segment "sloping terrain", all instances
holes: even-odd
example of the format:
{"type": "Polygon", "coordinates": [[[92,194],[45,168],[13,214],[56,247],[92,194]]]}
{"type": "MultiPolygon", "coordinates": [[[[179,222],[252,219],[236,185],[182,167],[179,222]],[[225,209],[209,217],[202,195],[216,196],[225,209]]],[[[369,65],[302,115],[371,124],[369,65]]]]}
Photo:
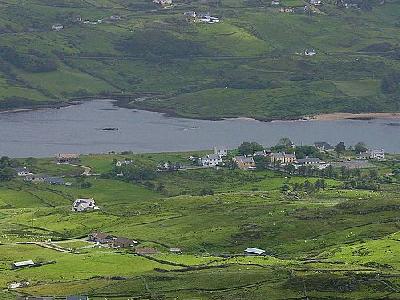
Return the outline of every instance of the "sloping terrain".
{"type": "Polygon", "coordinates": [[[56,104],[71,99],[98,96],[120,98],[120,105],[153,110],[194,118],[216,118],[245,116],[266,120],[280,118],[291,118],[329,112],[354,112],[399,111],[399,84],[400,78],[399,49],[400,3],[394,0],[380,1],[344,1],[358,7],[338,7],[333,0],[324,1],[323,6],[314,6],[302,1],[281,1],[280,6],[271,6],[270,1],[181,1],[175,0],[172,7],[163,8],[149,1],[107,0],[98,1],[70,0],[47,1],[43,0],[20,1],[4,0],[0,4],[0,108],[4,109],[56,104]],[[209,12],[220,19],[219,23],[208,24],[190,20],[182,14],[191,10],[201,13],[209,12]],[[294,8],[294,12],[279,12],[286,7],[294,8]],[[315,56],[306,56],[305,52],[315,49],[315,56]],[[57,32],[57,24],[64,27],[57,32]],[[310,11],[304,12],[305,5],[310,11]]]}
{"type": "MultiPolygon", "coordinates": [[[[90,295],[90,299],[170,299],[265,299],[267,294],[269,299],[395,299],[400,298],[399,253],[399,177],[393,178],[392,183],[383,184],[381,191],[343,189],[341,180],[326,180],[327,188],[313,192],[286,193],[281,186],[293,187],[308,180],[314,182],[317,178],[293,176],[289,178],[280,172],[266,171],[204,170],[160,174],[156,179],[165,183],[165,189],[147,183],[137,184],[105,176],[115,160],[124,156],[111,155],[85,156],[82,162],[103,174],[99,177],[86,178],[72,177],[80,169],[53,165],[47,160],[39,160],[31,164],[32,169],[43,168],[47,173],[62,174],[73,185],[65,186],[26,183],[19,179],[0,183],[0,283],[2,299],[13,299],[17,294],[57,296],[81,294],[90,295]],[[115,249],[97,246],[86,240],[87,234],[98,231],[137,240],[140,247],[153,247],[159,251],[153,255],[138,255],[131,249],[115,249]],[[179,190],[181,182],[191,186],[207,188],[214,183],[217,176],[219,184],[214,186],[215,195],[197,196],[196,189],[181,192],[179,196],[166,197],[165,190],[179,190]],[[93,197],[101,209],[94,212],[79,213],[71,211],[71,203],[78,197],[93,197]],[[42,264],[32,268],[12,269],[11,263],[31,259],[42,264]],[[266,256],[244,256],[242,251],[248,247],[258,247],[266,250],[266,256]],[[10,283],[27,281],[29,285],[16,289],[5,289],[10,283]],[[170,253],[170,247],[181,247],[183,254],[170,253]]],[[[137,161],[146,161],[167,159],[178,160],[190,154],[158,154],[154,155],[129,156],[137,161]]],[[[398,163],[391,166],[398,168],[398,163]]]]}

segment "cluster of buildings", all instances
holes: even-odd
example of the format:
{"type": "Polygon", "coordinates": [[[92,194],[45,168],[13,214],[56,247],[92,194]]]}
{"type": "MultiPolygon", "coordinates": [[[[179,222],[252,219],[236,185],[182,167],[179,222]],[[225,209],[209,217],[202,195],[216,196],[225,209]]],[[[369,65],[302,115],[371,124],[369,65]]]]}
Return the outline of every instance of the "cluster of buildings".
{"type": "MultiPolygon", "coordinates": [[[[311,5],[318,6],[320,6],[324,3],[320,0],[310,0],[307,2],[311,5]]],[[[271,2],[271,6],[280,6],[281,4],[281,0],[272,0],[271,2]]]]}
{"type": "MultiPolygon", "coordinates": [[[[253,155],[246,155],[236,156],[231,159],[236,164],[239,169],[246,170],[252,170],[256,169],[256,165],[255,158],[260,157],[268,158],[271,165],[277,165],[281,166],[292,165],[297,169],[301,167],[311,167],[317,169],[322,170],[330,166],[331,163],[326,162],[317,157],[311,157],[297,158],[295,153],[277,152],[273,152],[265,150],[255,152],[253,155]]],[[[215,147],[213,153],[200,158],[198,160],[199,165],[203,167],[219,167],[224,166],[228,155],[228,149],[224,147],[215,147]]],[[[370,159],[375,160],[385,160],[385,153],[383,149],[370,149],[357,155],[357,160],[366,160],[370,159]]],[[[319,151],[325,153],[335,152],[335,147],[326,142],[315,142],[314,147],[319,151]]]]}
{"type": "Polygon", "coordinates": [[[278,12],[285,13],[293,13],[298,12],[296,13],[312,12],[316,12],[318,11],[316,7],[324,5],[323,4],[323,2],[319,0],[309,0],[307,1],[307,5],[303,6],[298,6],[292,7],[282,6],[282,4],[280,0],[272,0],[271,2],[271,6],[274,7],[280,7],[278,12]]]}
{"type": "MultiPolygon", "coordinates": [[[[134,240],[124,237],[120,237],[116,236],[106,233],[98,232],[93,232],[88,237],[88,241],[95,243],[102,246],[117,249],[130,249],[134,248],[135,253],[139,255],[153,255],[158,253],[158,249],[151,247],[136,247],[139,243],[138,241],[134,240]]],[[[169,249],[170,252],[176,254],[182,254],[182,249],[174,247],[169,249]]]]}
{"type": "Polygon", "coordinates": [[[56,163],[61,164],[75,164],[79,162],[79,154],[73,153],[60,153],[55,156],[56,163]]]}
{"type": "Polygon", "coordinates": [[[45,183],[55,185],[69,185],[63,178],[54,176],[50,176],[44,175],[34,174],[26,167],[17,167],[19,168],[15,168],[15,170],[17,174],[17,176],[22,177],[24,181],[28,182],[37,183],[45,183]]]}
{"type": "Polygon", "coordinates": [[[199,164],[204,167],[215,167],[222,166],[223,164],[223,157],[226,157],[228,154],[228,149],[225,147],[214,147],[214,153],[205,156],[200,158],[199,160],[199,164]]]}
{"type": "Polygon", "coordinates": [[[126,159],[124,160],[120,161],[122,160],[120,160],[115,163],[116,167],[120,167],[132,164],[133,162],[133,160],[126,159]]]}
{"type": "Polygon", "coordinates": [[[384,149],[368,149],[368,150],[357,155],[357,159],[362,160],[370,159],[379,160],[384,160],[385,158],[385,154],[384,149]]]}
{"type": "Polygon", "coordinates": [[[161,6],[162,7],[167,7],[172,6],[173,2],[172,0],[153,0],[153,4],[154,3],[161,6]]]}
{"type": "MultiPolygon", "coordinates": [[[[53,185],[71,185],[71,183],[67,182],[61,177],[55,176],[51,176],[40,174],[35,174],[26,167],[19,167],[15,169],[17,176],[22,177],[24,181],[28,182],[37,183],[45,183],[53,185]]],[[[79,154],[57,154],[55,157],[55,162],[58,164],[74,164],[79,163],[79,154]]]]}
{"type": "MultiPolygon", "coordinates": [[[[67,23],[80,23],[84,24],[95,25],[100,24],[104,22],[107,23],[111,23],[116,22],[122,19],[122,17],[118,15],[113,15],[111,16],[103,19],[93,20],[95,21],[87,20],[83,20],[81,16],[77,16],[73,17],[73,19],[66,20],[67,23]]],[[[60,23],[56,23],[51,26],[52,30],[57,32],[62,30],[66,27],[64,25],[60,23]]]]}
{"type": "Polygon", "coordinates": [[[106,233],[98,232],[93,232],[95,233],[91,233],[88,237],[88,241],[96,243],[99,245],[101,245],[109,247],[116,249],[123,248],[131,248],[137,245],[138,243],[137,241],[123,237],[114,236],[110,234],[106,233]]]}
{"type": "MultiPolygon", "coordinates": [[[[318,158],[311,158],[307,157],[303,159],[297,159],[295,153],[277,152],[273,152],[265,150],[255,152],[253,155],[246,155],[236,156],[231,159],[236,164],[239,169],[246,170],[252,170],[256,169],[256,163],[254,158],[259,157],[264,157],[268,158],[273,166],[278,164],[282,166],[291,164],[298,168],[302,166],[311,166],[320,169],[326,168],[329,164],[323,161],[318,158]]],[[[219,167],[225,165],[223,160],[228,154],[227,148],[219,147],[214,147],[214,153],[200,158],[198,163],[203,167],[219,167]]]]}
{"type": "Polygon", "coordinates": [[[219,23],[220,21],[219,17],[211,16],[210,13],[197,13],[194,11],[188,11],[184,13],[184,15],[187,19],[189,21],[204,23],[210,24],[219,23]]]}
{"type": "Polygon", "coordinates": [[[89,300],[89,297],[87,296],[75,295],[72,296],[60,297],[46,296],[17,296],[16,300],[56,300],[54,299],[63,300],[89,300]]]}

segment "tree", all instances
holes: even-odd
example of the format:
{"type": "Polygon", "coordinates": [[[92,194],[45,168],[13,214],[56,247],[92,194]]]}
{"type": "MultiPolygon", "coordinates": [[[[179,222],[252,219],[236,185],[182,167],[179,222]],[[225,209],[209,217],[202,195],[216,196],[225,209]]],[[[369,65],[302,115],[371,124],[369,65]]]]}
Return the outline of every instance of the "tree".
{"type": "Polygon", "coordinates": [[[294,165],[292,164],[288,164],[284,166],[284,170],[290,174],[293,174],[294,173],[296,169],[294,165]]]}
{"type": "Polygon", "coordinates": [[[124,174],[124,178],[128,180],[138,181],[145,180],[150,180],[155,178],[157,174],[156,169],[156,167],[151,165],[142,165],[130,164],[122,167],[121,168],[122,174],[124,174]]]}
{"type": "Polygon", "coordinates": [[[321,189],[325,189],[326,187],[325,180],[323,179],[318,179],[315,183],[314,185],[317,190],[321,189]]]}
{"type": "Polygon", "coordinates": [[[0,169],[0,181],[8,181],[12,179],[16,176],[16,171],[10,167],[7,167],[0,169]]]}
{"type": "Polygon", "coordinates": [[[281,188],[281,191],[284,192],[289,191],[290,188],[288,184],[283,184],[281,188]]]}
{"type": "Polygon", "coordinates": [[[350,177],[350,171],[347,167],[343,166],[342,166],[340,170],[342,179],[346,179],[350,177]]]}
{"type": "Polygon", "coordinates": [[[304,183],[304,185],[303,185],[306,192],[313,192],[315,191],[315,187],[310,181],[306,180],[304,183]]]}
{"type": "Polygon", "coordinates": [[[265,148],[263,146],[258,143],[254,142],[243,142],[238,148],[239,153],[242,155],[252,155],[257,151],[261,151],[265,148]]]}
{"type": "Polygon", "coordinates": [[[400,72],[391,72],[382,78],[381,85],[381,89],[383,93],[387,94],[391,94],[395,93],[398,89],[400,85],[400,72]]]}
{"type": "Polygon", "coordinates": [[[292,147],[293,145],[292,141],[288,138],[287,137],[284,137],[280,138],[280,139],[277,144],[277,146],[292,147]]]}
{"type": "Polygon", "coordinates": [[[301,159],[307,157],[315,157],[322,158],[322,154],[320,153],[316,147],[312,146],[296,146],[295,150],[296,156],[296,158],[301,159]]]}
{"type": "Polygon", "coordinates": [[[214,195],[214,191],[210,188],[205,187],[203,188],[202,188],[199,194],[201,195],[199,196],[214,195]]]}
{"type": "Polygon", "coordinates": [[[369,177],[372,179],[377,179],[379,175],[378,171],[375,169],[370,169],[369,172],[369,177]]]}
{"type": "Polygon", "coordinates": [[[338,155],[341,154],[342,154],[346,151],[346,147],[344,142],[339,142],[335,147],[335,151],[338,155]]]}
{"type": "Polygon", "coordinates": [[[260,170],[264,170],[268,168],[270,166],[271,162],[271,161],[270,157],[260,156],[255,156],[254,159],[256,165],[256,169],[260,170]]]}
{"type": "Polygon", "coordinates": [[[362,153],[367,151],[368,149],[365,143],[363,142],[358,142],[354,147],[355,152],[358,153],[362,153]]]}

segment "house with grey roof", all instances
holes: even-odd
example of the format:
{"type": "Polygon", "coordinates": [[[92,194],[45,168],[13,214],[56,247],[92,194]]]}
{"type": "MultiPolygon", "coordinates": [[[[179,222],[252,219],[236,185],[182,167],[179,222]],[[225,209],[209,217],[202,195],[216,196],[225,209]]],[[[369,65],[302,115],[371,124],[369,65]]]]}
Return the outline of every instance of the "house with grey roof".
{"type": "Polygon", "coordinates": [[[385,153],[384,149],[369,149],[367,152],[368,157],[371,159],[384,160],[385,158],[385,153]]]}
{"type": "Polygon", "coordinates": [[[12,263],[11,267],[14,269],[24,268],[27,267],[31,267],[37,265],[31,260],[27,260],[25,261],[21,261],[12,263]]]}
{"type": "Polygon", "coordinates": [[[220,165],[222,165],[223,160],[221,155],[216,154],[210,154],[200,158],[200,164],[204,167],[216,167],[220,165]]]}
{"type": "Polygon", "coordinates": [[[31,173],[27,167],[19,167],[15,168],[15,170],[18,176],[23,177],[30,175],[33,175],[33,173],[31,173]]]}
{"type": "Polygon", "coordinates": [[[323,169],[327,168],[330,164],[325,162],[318,158],[308,157],[301,159],[297,159],[296,163],[295,164],[296,169],[302,166],[308,166],[322,170],[323,169]]]}
{"type": "Polygon", "coordinates": [[[234,163],[235,162],[239,169],[246,170],[252,170],[256,169],[254,158],[250,156],[237,156],[233,158],[234,163]]]}

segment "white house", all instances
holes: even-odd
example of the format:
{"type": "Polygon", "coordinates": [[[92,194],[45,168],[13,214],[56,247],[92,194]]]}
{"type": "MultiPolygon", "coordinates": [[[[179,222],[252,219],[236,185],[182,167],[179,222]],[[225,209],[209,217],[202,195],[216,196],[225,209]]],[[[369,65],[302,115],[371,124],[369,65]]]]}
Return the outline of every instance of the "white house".
{"type": "Polygon", "coordinates": [[[266,251],[258,248],[246,248],[244,251],[245,255],[264,255],[266,251]]]}
{"type": "Polygon", "coordinates": [[[223,157],[228,155],[228,149],[225,147],[221,147],[221,146],[219,147],[214,147],[214,154],[218,155],[223,157]]]}
{"type": "Polygon", "coordinates": [[[262,151],[256,151],[253,155],[253,157],[267,157],[271,154],[265,150],[260,150],[262,151]]]}
{"type": "Polygon", "coordinates": [[[79,212],[94,210],[99,210],[99,207],[95,205],[95,200],[91,198],[85,199],[81,198],[83,199],[76,199],[73,204],[72,209],[72,211],[79,212]]]}
{"type": "Polygon", "coordinates": [[[192,18],[196,18],[196,12],[194,11],[186,11],[185,13],[184,11],[184,16],[192,18]]]}
{"type": "Polygon", "coordinates": [[[304,51],[304,55],[307,56],[315,56],[317,53],[315,49],[307,49],[304,51]]]}
{"type": "Polygon", "coordinates": [[[117,161],[116,164],[117,167],[120,167],[124,165],[128,165],[133,163],[133,161],[131,160],[125,160],[121,161],[117,161]]]}
{"type": "Polygon", "coordinates": [[[221,156],[217,154],[210,154],[200,159],[200,164],[205,167],[215,167],[222,164],[223,161],[221,156]]]}
{"type": "Polygon", "coordinates": [[[297,163],[295,165],[296,169],[300,167],[301,166],[309,166],[320,169],[321,170],[327,168],[330,164],[323,161],[318,158],[311,158],[307,157],[302,159],[297,159],[297,163]]]}
{"type": "Polygon", "coordinates": [[[15,171],[16,171],[18,176],[23,177],[30,176],[28,175],[33,175],[26,167],[22,167],[20,168],[16,168],[15,171]]]}
{"type": "Polygon", "coordinates": [[[12,263],[12,268],[15,269],[19,268],[30,267],[35,266],[35,263],[31,260],[26,260],[28,261],[24,261],[16,262],[12,263]]]}
{"type": "Polygon", "coordinates": [[[318,0],[310,0],[310,4],[313,5],[318,6],[322,5],[322,1],[318,0]]]}
{"type": "Polygon", "coordinates": [[[172,0],[153,0],[153,3],[163,6],[168,6],[172,5],[172,0]]]}
{"type": "Polygon", "coordinates": [[[211,16],[209,13],[205,13],[207,14],[199,14],[198,19],[199,22],[212,24],[214,23],[218,23],[220,21],[219,18],[211,16]]]}
{"type": "Polygon", "coordinates": [[[376,159],[381,160],[385,159],[385,154],[384,149],[369,149],[367,152],[368,157],[371,159],[376,159]]]}
{"type": "Polygon", "coordinates": [[[53,25],[52,26],[52,30],[55,31],[59,31],[65,28],[64,27],[62,24],[55,24],[53,25]]]}
{"type": "Polygon", "coordinates": [[[320,141],[322,142],[315,142],[314,145],[320,152],[325,152],[334,151],[334,147],[328,143],[326,142],[320,141]]]}

